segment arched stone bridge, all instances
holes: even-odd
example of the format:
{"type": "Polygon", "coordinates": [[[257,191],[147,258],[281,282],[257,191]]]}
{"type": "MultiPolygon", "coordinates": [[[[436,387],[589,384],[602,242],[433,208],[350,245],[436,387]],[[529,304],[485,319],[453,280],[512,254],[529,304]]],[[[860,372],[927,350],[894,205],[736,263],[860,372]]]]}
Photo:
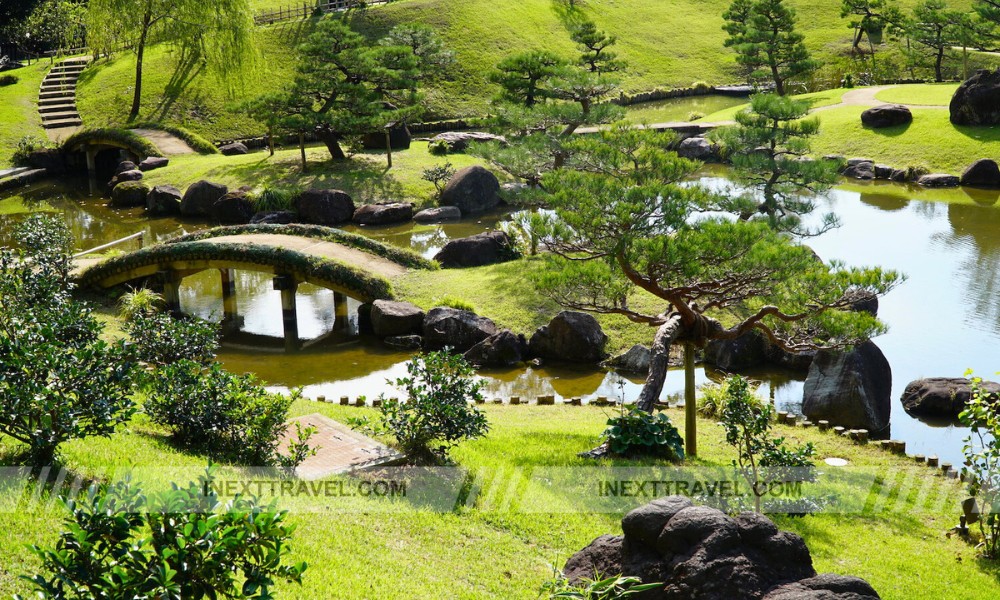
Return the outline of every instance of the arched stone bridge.
{"type": "Polygon", "coordinates": [[[296,225],[252,225],[218,228],[187,235],[133,252],[104,260],[78,261],[74,274],[80,286],[106,288],[134,281],[153,278],[161,284],[170,310],[178,313],[180,309],[178,288],[183,278],[207,270],[219,270],[222,278],[224,321],[238,319],[233,270],[247,270],[274,274],[273,288],[281,291],[286,347],[292,349],[299,347],[295,299],[296,288],[304,282],[333,290],[337,317],[346,317],[348,296],[363,302],[394,298],[391,280],[406,273],[409,268],[436,268],[436,264],[411,252],[385,245],[364,237],[325,227],[296,225]]]}

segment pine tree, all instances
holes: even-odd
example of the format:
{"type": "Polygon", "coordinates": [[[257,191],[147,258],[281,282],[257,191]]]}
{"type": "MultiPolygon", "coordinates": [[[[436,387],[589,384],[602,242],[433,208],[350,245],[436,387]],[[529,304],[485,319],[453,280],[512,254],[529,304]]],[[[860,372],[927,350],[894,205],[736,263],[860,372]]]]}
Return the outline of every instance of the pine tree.
{"type": "Polygon", "coordinates": [[[784,95],[789,80],[815,70],[819,66],[818,62],[811,59],[803,41],[804,37],[795,31],[795,12],[780,0],[735,0],[723,16],[727,22],[723,28],[730,35],[725,42],[726,47],[732,47],[737,53],[737,62],[745,67],[750,73],[751,80],[768,80],[773,83],[777,95],[784,95]]]}

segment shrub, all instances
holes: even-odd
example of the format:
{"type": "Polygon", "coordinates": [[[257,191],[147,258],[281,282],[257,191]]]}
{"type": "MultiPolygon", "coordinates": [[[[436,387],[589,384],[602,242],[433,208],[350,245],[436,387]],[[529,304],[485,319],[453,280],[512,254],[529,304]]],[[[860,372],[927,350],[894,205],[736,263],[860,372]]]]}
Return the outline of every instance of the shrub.
{"type": "Polygon", "coordinates": [[[22,166],[28,166],[29,157],[35,152],[51,148],[50,144],[46,141],[31,135],[27,135],[20,138],[16,145],[12,158],[12,163],[22,166]]]}
{"type": "Polygon", "coordinates": [[[706,92],[712,89],[711,85],[704,81],[697,81],[692,84],[692,88],[700,92],[706,92]]]}
{"type": "Polygon", "coordinates": [[[277,445],[286,428],[284,421],[292,401],[289,397],[267,392],[253,375],[233,375],[215,363],[208,366],[186,359],[161,366],[153,374],[149,393],[144,408],[154,422],[170,428],[176,442],[183,446],[205,452],[211,456],[247,465],[278,465],[277,445]]]}
{"type": "Polygon", "coordinates": [[[425,169],[422,172],[421,178],[426,181],[432,183],[435,189],[435,200],[440,200],[442,193],[449,180],[455,175],[456,171],[450,162],[446,163],[425,169]]]}
{"type": "Polygon", "coordinates": [[[239,496],[223,505],[212,492],[212,471],[184,487],[176,486],[151,503],[139,487],[128,481],[93,486],[79,499],[62,498],[72,515],[66,518],[54,550],[33,546],[32,550],[41,560],[44,573],[26,578],[41,598],[271,598],[270,590],[278,580],[300,583],[307,564],[284,564],[290,550],[288,544],[295,527],[285,523],[286,511],[276,512],[274,504],[263,506],[254,499],[239,496]]]}
{"type": "Polygon", "coordinates": [[[252,190],[248,198],[257,212],[274,211],[285,211],[294,210],[294,201],[298,191],[288,188],[284,188],[264,187],[264,188],[252,190]]]}
{"type": "Polygon", "coordinates": [[[642,592],[660,588],[664,585],[660,582],[643,584],[639,577],[618,575],[596,579],[586,579],[577,585],[573,585],[562,573],[557,573],[556,578],[542,585],[541,594],[550,600],[618,600],[631,597],[642,592]]]}
{"type": "Polygon", "coordinates": [[[0,87],[4,87],[12,85],[18,83],[19,79],[16,75],[10,74],[6,74],[4,75],[0,75],[0,87]]]}
{"type": "Polygon", "coordinates": [[[450,151],[450,147],[448,143],[442,140],[432,141],[428,143],[428,152],[433,155],[439,156],[443,156],[447,155],[450,151]]]}
{"type": "MultiPolygon", "coordinates": [[[[447,349],[415,356],[407,365],[408,376],[390,382],[406,392],[406,401],[383,398],[379,408],[381,422],[377,427],[392,434],[403,451],[414,462],[437,462],[446,459],[449,449],[461,441],[483,437],[489,428],[485,415],[472,403],[482,399],[483,381],[475,379],[473,368],[459,355],[452,354],[447,349]]],[[[368,427],[367,421],[354,421],[355,426],[368,427]]]]}
{"type": "Polygon", "coordinates": [[[697,111],[693,111],[689,113],[688,117],[688,121],[695,121],[703,118],[705,115],[704,113],[697,111]]]}
{"type": "MultiPolygon", "coordinates": [[[[697,409],[698,413],[707,418],[712,418],[720,416],[725,405],[726,401],[729,396],[729,386],[732,379],[726,379],[719,383],[708,383],[700,387],[701,396],[697,399],[697,409]]],[[[753,403],[755,409],[763,409],[763,401],[755,394],[750,394],[746,399],[746,401],[753,403]]]]}
{"type": "Polygon", "coordinates": [[[620,456],[651,455],[664,457],[670,460],[680,460],[684,458],[683,439],[666,414],[661,412],[654,414],[649,413],[634,406],[622,410],[620,415],[607,420],[608,427],[601,436],[606,440],[610,453],[620,456]]]}
{"type": "Polygon", "coordinates": [[[134,346],[135,355],[138,360],[154,367],[164,366],[181,360],[188,360],[203,364],[212,363],[218,348],[218,330],[216,325],[195,317],[186,316],[174,317],[166,313],[154,311],[138,311],[125,321],[124,328],[134,346]]]}
{"type": "Polygon", "coordinates": [[[975,499],[976,509],[971,517],[978,523],[982,539],[981,545],[983,556],[994,559],[1000,558],[1000,404],[996,395],[984,391],[981,378],[972,378],[972,396],[959,416],[962,424],[970,428],[970,434],[964,441],[963,450],[965,465],[962,470],[965,480],[969,482],[969,492],[975,499]]]}
{"type": "Polygon", "coordinates": [[[123,342],[107,343],[101,339],[102,328],[85,305],[73,299],[70,293],[69,274],[71,237],[64,223],[54,217],[37,215],[29,218],[15,231],[23,249],[0,248],[0,432],[28,445],[26,461],[35,466],[49,465],[54,459],[59,445],[69,440],[94,436],[110,436],[119,424],[126,422],[135,411],[131,397],[134,365],[123,342]]]}
{"type": "Polygon", "coordinates": [[[736,376],[727,381],[726,397],[720,414],[728,443],[737,449],[737,457],[733,464],[746,481],[754,495],[754,507],[756,512],[761,513],[761,499],[774,483],[794,481],[814,481],[813,464],[810,459],[816,453],[811,443],[795,449],[789,449],[785,447],[783,438],[775,438],[770,436],[772,406],[756,399],[746,379],[736,376]]]}

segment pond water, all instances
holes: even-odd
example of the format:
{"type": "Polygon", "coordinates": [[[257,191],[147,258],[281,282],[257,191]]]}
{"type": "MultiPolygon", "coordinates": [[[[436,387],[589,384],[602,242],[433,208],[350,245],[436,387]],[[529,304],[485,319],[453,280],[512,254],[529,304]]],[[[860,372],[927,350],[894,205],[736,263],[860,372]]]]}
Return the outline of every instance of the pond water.
{"type": "Polygon", "coordinates": [[[665,122],[684,122],[689,121],[692,113],[699,113],[703,116],[732,107],[748,103],[747,97],[716,95],[704,95],[645,102],[626,106],[626,119],[632,122],[658,123],[665,122]]]}
{"type": "MultiPolygon", "coordinates": [[[[1000,210],[993,207],[998,194],[970,191],[971,205],[911,199],[933,197],[933,193],[887,183],[875,183],[832,191],[821,207],[838,213],[843,226],[807,242],[826,260],[837,259],[853,265],[879,265],[906,273],[908,280],[880,301],[880,315],[890,327],[889,333],[874,340],[889,360],[893,373],[892,437],[906,440],[908,451],[936,455],[958,464],[965,430],[955,424],[922,422],[904,413],[898,399],[908,381],[928,376],[961,376],[968,367],[988,379],[1000,368],[1000,210]]],[[[276,389],[302,386],[307,395],[376,397],[381,392],[393,393],[385,380],[403,375],[408,353],[392,350],[373,340],[349,336],[335,326],[333,299],[330,291],[303,285],[297,297],[301,337],[314,340],[303,352],[287,356],[281,350],[280,294],[271,288],[269,275],[238,271],[237,294],[244,332],[228,338],[219,358],[230,370],[254,372],[276,389]]],[[[139,209],[121,211],[105,208],[103,201],[72,190],[81,188],[44,182],[0,198],[0,238],[9,243],[11,225],[28,209],[43,206],[66,215],[81,248],[89,248],[143,230],[153,240],[205,227],[173,219],[146,220],[139,209]]],[[[553,365],[544,367],[484,371],[488,397],[555,395],[559,397],[636,397],[642,380],[596,369],[553,365]]],[[[384,228],[364,228],[361,232],[383,241],[412,248],[431,257],[447,240],[494,227],[500,216],[496,215],[449,225],[407,225],[384,228]]],[[[217,320],[223,312],[218,274],[205,273],[183,280],[182,308],[200,316],[217,320]]],[[[801,404],[802,379],[784,373],[762,372],[753,375],[767,382],[760,392],[773,397],[779,409],[797,411],[801,404]]],[[[682,373],[670,373],[664,395],[679,398],[683,384],[682,373]]],[[[701,181],[713,186],[726,182],[717,172],[707,172],[701,181]]],[[[720,375],[698,369],[699,384],[720,375]]]]}

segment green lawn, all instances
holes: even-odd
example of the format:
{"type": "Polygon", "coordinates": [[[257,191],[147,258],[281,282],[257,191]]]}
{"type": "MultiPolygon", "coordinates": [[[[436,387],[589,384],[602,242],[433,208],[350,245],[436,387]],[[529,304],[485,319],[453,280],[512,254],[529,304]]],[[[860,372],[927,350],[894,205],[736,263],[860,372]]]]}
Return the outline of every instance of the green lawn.
{"type": "Polygon", "coordinates": [[[421,179],[423,169],[450,162],[457,170],[482,161],[463,154],[452,154],[445,157],[429,154],[426,142],[414,141],[409,150],[393,152],[393,169],[387,169],[385,152],[367,152],[359,154],[342,163],[333,162],[324,146],[307,147],[308,172],[302,174],[299,149],[295,148],[278,150],[273,158],[265,151],[230,157],[220,155],[185,155],[172,157],[168,166],[148,173],[144,180],[151,186],[169,184],[182,190],[195,181],[206,179],[235,188],[243,186],[289,186],[299,188],[334,188],[344,190],[352,196],[356,203],[372,203],[378,201],[406,201],[424,204],[432,202],[434,188],[432,184],[421,179]]]}
{"type": "MultiPolygon", "coordinates": [[[[390,596],[416,598],[537,598],[539,585],[551,576],[551,565],[561,566],[567,557],[602,533],[620,533],[620,513],[568,512],[533,512],[526,501],[526,481],[538,467],[594,465],[575,454],[592,447],[611,410],[587,407],[486,406],[492,432],[485,438],[459,447],[453,454],[459,466],[475,474],[484,491],[472,506],[444,513],[407,507],[392,513],[368,511],[329,514],[295,511],[296,501],[284,502],[298,528],[292,541],[293,559],[310,562],[302,587],[282,584],[277,591],[281,598],[381,598],[390,596]]],[[[957,505],[926,503],[930,498],[962,496],[959,484],[922,469],[905,499],[881,512],[871,503],[867,514],[823,514],[797,519],[777,517],[778,525],[804,536],[818,571],[856,575],[868,579],[885,599],[938,598],[969,600],[996,598],[998,567],[977,561],[972,545],[945,533],[957,520],[957,505]]],[[[69,443],[64,450],[65,463],[77,475],[98,475],[108,468],[155,466],[198,467],[204,459],[177,451],[162,437],[165,433],[140,416],[110,439],[69,443]]],[[[6,543],[0,546],[0,594],[25,593],[26,585],[16,575],[33,572],[38,563],[25,544],[52,545],[60,527],[61,508],[52,507],[0,513],[6,543]]],[[[817,431],[780,427],[776,430],[794,443],[813,441],[821,459],[833,455],[878,470],[891,482],[912,462],[817,431]]],[[[709,420],[699,419],[699,458],[693,465],[727,465],[734,455],[723,441],[721,429],[709,420]]],[[[373,411],[300,401],[291,408],[295,415],[319,412],[340,420],[373,411]]],[[[865,498],[869,487],[838,487],[840,493],[865,498]]],[[[620,461],[612,463],[621,466],[656,465],[656,461],[620,461]]],[[[675,424],[684,421],[680,410],[668,411],[675,424]]]]}
{"type": "Polygon", "coordinates": [[[875,94],[877,99],[886,102],[910,105],[948,106],[953,95],[959,84],[955,83],[934,83],[930,84],[899,85],[875,94]]]}
{"type": "Polygon", "coordinates": [[[23,137],[29,135],[42,139],[47,139],[45,131],[41,126],[41,119],[37,110],[38,90],[41,82],[51,65],[46,61],[41,61],[26,67],[3,73],[17,76],[19,80],[16,84],[0,87],[0,170],[12,166],[11,157],[18,141],[23,137]]]}

